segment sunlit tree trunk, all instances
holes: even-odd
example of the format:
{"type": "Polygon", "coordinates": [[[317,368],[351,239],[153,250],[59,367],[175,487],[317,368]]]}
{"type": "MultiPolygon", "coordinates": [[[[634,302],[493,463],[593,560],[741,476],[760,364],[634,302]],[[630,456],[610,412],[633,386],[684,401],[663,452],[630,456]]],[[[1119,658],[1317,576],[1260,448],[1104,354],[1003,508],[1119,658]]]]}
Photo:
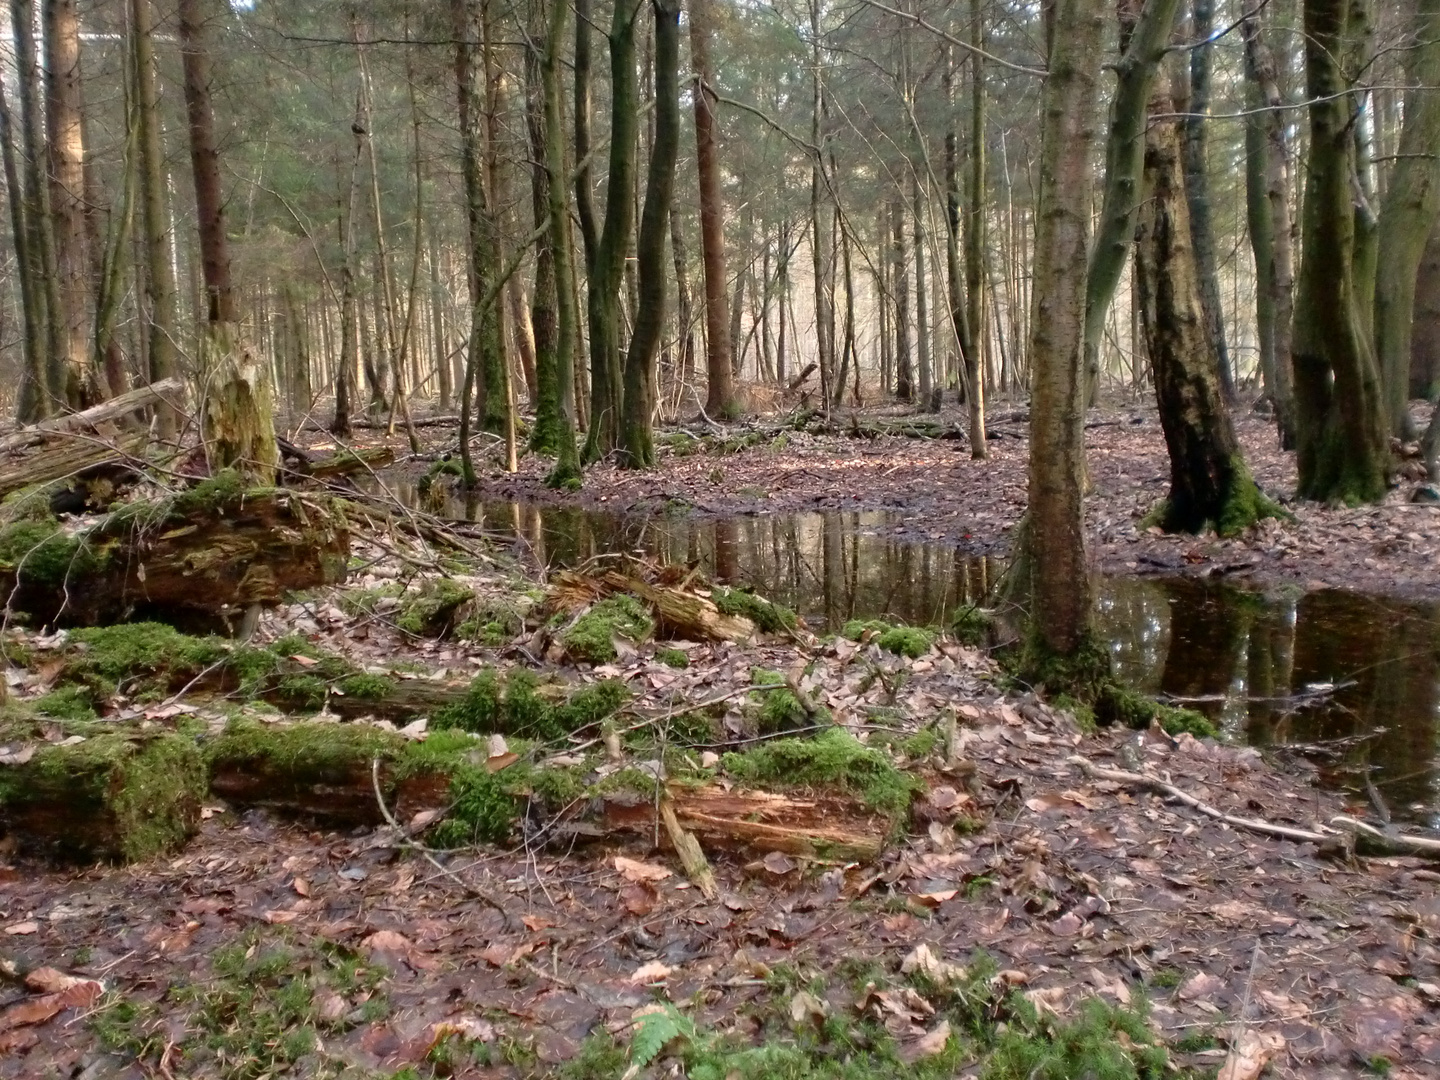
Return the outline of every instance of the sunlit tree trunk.
{"type": "Polygon", "coordinates": [[[692,0],[688,15],[692,65],[698,86],[693,94],[694,105],[706,322],[707,378],[706,412],[717,419],[731,419],[739,414],[731,370],[729,330],[726,320],[726,266],[723,205],[716,133],[714,74],[709,55],[710,16],[708,0],[692,0]]]}
{"type": "MultiPolygon", "coordinates": [[[[155,78],[150,0],[131,0],[131,27],[140,129],[141,180],[146,262],[145,285],[148,313],[148,373],[152,382],[168,378],[176,373],[176,289],[170,257],[169,220],[165,206],[166,188],[158,93],[155,78]]],[[[157,433],[164,437],[174,435],[177,419],[172,407],[163,402],[156,406],[157,433]]]]}
{"type": "Polygon", "coordinates": [[[273,419],[273,395],[266,365],[239,339],[228,240],[225,229],[223,191],[210,90],[211,68],[204,33],[203,0],[179,0],[178,11],[192,167],[207,319],[201,342],[200,369],[204,384],[211,388],[205,402],[203,430],[212,468],[234,468],[258,486],[273,486],[279,461],[273,419]]]}
{"type": "MultiPolygon", "coordinates": [[[[1403,124],[1397,156],[1380,211],[1378,227],[1378,246],[1383,255],[1377,266],[1374,313],[1376,353],[1384,389],[1389,434],[1405,438],[1414,437],[1407,407],[1417,272],[1440,211],[1440,100],[1434,89],[1413,89],[1406,91],[1403,124]]],[[[1407,81],[1414,87],[1433,87],[1440,83],[1440,0],[1418,0],[1415,52],[1408,54],[1407,81]]]]}
{"type": "Polygon", "coordinates": [[[26,196],[15,151],[13,118],[2,81],[0,81],[0,142],[16,258],[19,303],[24,330],[22,342],[24,362],[20,391],[17,401],[17,419],[22,423],[30,423],[49,416],[51,402],[48,390],[44,287],[43,275],[33,250],[29,200],[26,196]]]}
{"type": "Polygon", "coordinates": [[[913,379],[910,334],[909,282],[909,258],[906,239],[904,203],[897,199],[891,201],[892,261],[892,282],[895,310],[895,396],[902,401],[910,401],[913,397],[913,379]]]}
{"type": "Polygon", "coordinates": [[[637,241],[638,308],[625,362],[622,426],[622,463],[631,468],[652,468],[655,462],[652,432],[656,359],[667,318],[667,280],[666,251],[680,129],[678,72],[679,42],[679,0],[652,0],[655,40],[654,65],[655,128],[649,163],[644,207],[637,241]]]}
{"type": "Polygon", "coordinates": [[[340,336],[335,379],[335,406],[330,428],[335,435],[346,437],[351,433],[350,413],[352,384],[360,365],[359,314],[357,308],[355,273],[355,218],[361,160],[365,135],[363,97],[357,88],[355,116],[352,126],[353,144],[348,181],[345,186],[337,220],[341,247],[340,286],[340,336]]]}
{"type": "Polygon", "coordinates": [[[1041,98],[1042,146],[1038,174],[1031,327],[1028,351],[1032,368],[1028,508],[1021,529],[1017,587],[1029,594],[1032,639],[1042,652],[1067,656],[1077,653],[1088,641],[1091,600],[1084,520],[1083,492],[1085,475],[1083,429],[1085,406],[1084,341],[1088,244],[1093,185],[1090,154],[1094,143],[1104,0],[1055,0],[1053,44],[1041,98]]]}
{"type": "Polygon", "coordinates": [[[985,277],[987,230],[986,183],[986,154],[984,66],[979,53],[985,42],[982,0],[971,0],[971,42],[974,47],[971,57],[971,120],[969,202],[965,237],[966,317],[965,333],[961,335],[968,384],[969,439],[972,459],[984,459],[988,454],[985,424],[985,277]]]}
{"type": "Polygon", "coordinates": [[[1297,415],[1298,495],[1314,500],[1377,501],[1385,495],[1389,470],[1387,439],[1380,382],[1370,345],[1360,332],[1352,264],[1354,224],[1352,173],[1354,167],[1353,108],[1340,60],[1346,50],[1350,0],[1304,0],[1304,21],[1310,145],[1302,221],[1302,257],[1294,314],[1294,367],[1297,415]]]}

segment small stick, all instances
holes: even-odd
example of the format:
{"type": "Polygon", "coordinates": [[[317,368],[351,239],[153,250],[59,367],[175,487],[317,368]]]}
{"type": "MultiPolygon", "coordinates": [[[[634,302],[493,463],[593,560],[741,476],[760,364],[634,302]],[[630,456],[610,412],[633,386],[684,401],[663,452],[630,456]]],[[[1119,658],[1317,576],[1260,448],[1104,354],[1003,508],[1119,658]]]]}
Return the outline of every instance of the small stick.
{"type": "Polygon", "coordinates": [[[680,825],[672,804],[666,797],[660,803],[660,815],[687,875],[707,900],[713,901],[718,898],[719,892],[713,872],[699,843],[694,836],[680,825]]]}

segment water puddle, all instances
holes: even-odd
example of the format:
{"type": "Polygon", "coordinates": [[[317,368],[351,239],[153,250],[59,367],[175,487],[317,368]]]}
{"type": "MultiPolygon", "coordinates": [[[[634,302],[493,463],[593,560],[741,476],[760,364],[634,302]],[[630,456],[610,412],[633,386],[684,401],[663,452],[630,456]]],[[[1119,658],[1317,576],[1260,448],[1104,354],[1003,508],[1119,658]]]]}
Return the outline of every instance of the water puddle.
{"type": "MultiPolygon", "coordinates": [[[[1143,691],[1171,697],[1216,719],[1232,735],[1258,746],[1294,748],[1319,767],[1321,783],[1357,791],[1363,801],[1367,778],[1395,818],[1440,827],[1440,611],[1437,606],[1338,590],[1257,592],[1182,578],[1104,577],[1097,579],[1097,627],[1111,649],[1117,673],[1143,691]]],[[[898,512],[816,513],[705,519],[685,515],[637,517],[578,509],[454,501],[425,507],[445,517],[477,523],[541,566],[570,567],[607,554],[630,553],[696,566],[716,580],[747,586],[798,611],[816,631],[834,631],[851,618],[883,618],[924,625],[940,622],[960,607],[984,603],[1004,573],[1003,561],[961,553],[944,545],[897,541],[893,535],[918,523],[898,512]]],[[[401,500],[421,505],[413,484],[386,481],[401,500]]]]}

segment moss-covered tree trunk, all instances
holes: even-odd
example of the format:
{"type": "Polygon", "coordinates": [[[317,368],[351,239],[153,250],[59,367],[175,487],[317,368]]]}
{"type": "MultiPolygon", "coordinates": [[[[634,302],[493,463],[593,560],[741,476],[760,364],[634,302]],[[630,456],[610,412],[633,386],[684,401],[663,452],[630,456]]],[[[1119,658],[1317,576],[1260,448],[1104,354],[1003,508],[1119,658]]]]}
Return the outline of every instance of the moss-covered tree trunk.
{"type": "Polygon", "coordinates": [[[1384,256],[1378,261],[1374,305],[1375,348],[1385,395],[1386,417],[1390,434],[1405,438],[1414,437],[1407,408],[1417,274],[1426,246],[1440,212],[1440,108],[1440,98],[1432,88],[1440,82],[1440,0],[1419,0],[1414,25],[1417,46],[1407,56],[1407,81],[1413,88],[1405,95],[1404,118],[1396,162],[1390,176],[1378,221],[1378,245],[1384,256]]]}
{"type": "Polygon", "coordinates": [[[1041,102],[1042,146],[1038,177],[1033,293],[1029,351],[1033,369],[1027,518],[1022,526],[1020,560],[1031,601],[1031,623],[1037,644],[1052,655],[1073,656],[1087,645],[1091,603],[1083,508],[1084,468],[1083,424],[1085,407],[1084,336],[1089,229],[1093,188],[1090,154],[1094,141],[1104,9],[1103,0],[1058,0],[1054,7],[1055,30],[1041,102]]]}
{"type": "Polygon", "coordinates": [[[1346,54],[1351,0],[1305,0],[1304,19],[1310,146],[1302,218],[1302,257],[1294,316],[1294,367],[1296,396],[1298,495],[1313,500],[1377,501],[1385,495],[1390,468],[1380,381],[1369,343],[1361,333],[1353,276],[1354,218],[1352,180],[1354,165],[1353,104],[1340,58],[1346,54]]]}
{"type": "Polygon", "coordinates": [[[620,0],[615,5],[609,35],[611,78],[611,134],[604,223],[600,233],[588,280],[588,305],[591,388],[590,424],[582,458],[587,464],[601,459],[619,446],[623,391],[620,340],[621,321],[620,294],[635,215],[634,183],[637,164],[639,97],[636,58],[636,24],[641,6],[634,0],[620,0]]]}
{"type": "Polygon", "coordinates": [[[655,129],[650,155],[645,200],[637,243],[638,307],[625,362],[622,426],[622,463],[631,468],[649,468],[655,463],[652,429],[656,359],[667,318],[667,242],[680,128],[678,71],[679,43],[679,0],[652,0],[655,41],[654,61],[655,129]]]}
{"type": "Polygon", "coordinates": [[[1151,89],[1159,62],[1163,58],[1179,9],[1179,0],[1120,0],[1116,7],[1122,53],[1117,68],[1117,86],[1111,103],[1106,148],[1105,183],[1096,239],[1090,255],[1087,276],[1085,326],[1086,404],[1093,404],[1099,385],[1100,372],[1099,355],[1107,316],[1133,240],[1144,151],[1144,128],[1151,89]]]}
{"type": "MultiPolygon", "coordinates": [[[[1180,133],[1175,119],[1154,118],[1146,128],[1143,173],[1144,189],[1136,235],[1135,264],[1147,353],[1151,361],[1159,411],[1171,464],[1171,487],[1159,523],[1168,531],[1198,532],[1210,525],[1223,535],[1236,534],[1251,524],[1264,507],[1245,465],[1222,390],[1217,345],[1207,325],[1190,225],[1180,133]]],[[[1183,112],[1164,89],[1152,97],[1152,113],[1183,112]]]]}
{"type": "Polygon", "coordinates": [[[233,468],[254,486],[272,486],[280,460],[274,431],[273,404],[268,365],[240,340],[231,275],[230,254],[224,219],[224,199],[210,90],[212,82],[210,59],[204,36],[203,0],[180,0],[179,24],[202,268],[208,311],[200,348],[200,366],[207,392],[203,408],[203,432],[212,471],[233,468]]]}

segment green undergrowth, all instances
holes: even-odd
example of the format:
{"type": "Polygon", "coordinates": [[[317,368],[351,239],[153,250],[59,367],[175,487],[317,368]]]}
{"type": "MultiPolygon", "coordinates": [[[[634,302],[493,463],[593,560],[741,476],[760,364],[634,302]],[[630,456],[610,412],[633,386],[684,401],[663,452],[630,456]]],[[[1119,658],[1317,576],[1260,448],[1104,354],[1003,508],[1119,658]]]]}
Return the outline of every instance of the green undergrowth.
{"type": "Polygon", "coordinates": [[[711,591],[711,599],[723,614],[747,618],[763,633],[782,633],[796,629],[798,618],[793,610],[758,596],[748,589],[714,586],[711,591]]]}
{"type": "Polygon", "coordinates": [[[689,659],[687,653],[680,649],[672,648],[658,648],[655,653],[656,661],[672,668],[683,670],[689,668],[689,659]]]}
{"type": "Polygon", "coordinates": [[[0,530],[0,570],[13,574],[19,584],[53,588],[62,586],[71,578],[79,580],[99,572],[106,562],[106,547],[87,542],[82,535],[71,535],[62,531],[57,520],[48,516],[40,519],[29,518],[13,522],[0,530]]]}
{"type": "Polygon", "coordinates": [[[991,612],[975,606],[967,606],[956,611],[950,622],[950,631],[957,641],[965,645],[982,649],[991,642],[995,628],[995,619],[991,612]]]}
{"type": "Polygon", "coordinates": [[[905,815],[922,782],[898,768],[882,750],[864,745],[846,731],[834,727],[814,737],[778,739],[760,744],[747,751],[724,754],[722,761],[725,771],[741,782],[774,789],[839,789],[857,797],[869,808],[897,819],[905,815]]]}
{"type": "Polygon", "coordinates": [[[1219,731],[1213,722],[1199,712],[1167,705],[1124,684],[1112,675],[1108,652],[1096,639],[1090,637],[1069,657],[1058,656],[1046,650],[1033,633],[1023,646],[1009,651],[1000,658],[1002,666],[1017,685],[1043,689],[1053,704],[1072,711],[1082,728],[1118,724],[1143,730],[1156,722],[1171,735],[1188,733],[1198,738],[1219,736],[1219,731]]]}
{"type": "Polygon", "coordinates": [[[618,658],[614,640],[618,636],[637,644],[648,639],[654,632],[654,622],[645,607],[631,595],[619,594],[596,602],[561,634],[561,643],[572,660],[598,665],[614,661],[618,658]]]}
{"type": "Polygon", "coordinates": [[[852,620],[846,623],[841,632],[843,637],[854,641],[871,640],[883,650],[894,654],[911,658],[918,658],[928,652],[934,644],[936,635],[931,630],[888,623],[882,620],[852,620]]]}
{"type": "Polygon", "coordinates": [[[543,683],[532,671],[517,667],[506,674],[490,669],[483,670],[472,682],[463,698],[436,711],[430,720],[434,728],[457,728],[472,732],[499,732],[549,740],[565,738],[584,728],[592,726],[614,714],[629,699],[629,691],[621,681],[608,679],[570,689],[569,684],[543,683]]]}
{"type": "Polygon", "coordinates": [[[440,490],[445,480],[463,481],[464,475],[462,462],[458,459],[446,458],[433,462],[417,483],[417,491],[423,496],[429,495],[434,490],[440,490]]]}
{"type": "Polygon", "coordinates": [[[751,684],[784,687],[776,690],[753,691],[749,696],[757,732],[763,736],[833,722],[832,712],[822,706],[815,706],[813,712],[804,705],[790,688],[786,687],[784,676],[778,672],[754,667],[751,671],[751,684]]]}

